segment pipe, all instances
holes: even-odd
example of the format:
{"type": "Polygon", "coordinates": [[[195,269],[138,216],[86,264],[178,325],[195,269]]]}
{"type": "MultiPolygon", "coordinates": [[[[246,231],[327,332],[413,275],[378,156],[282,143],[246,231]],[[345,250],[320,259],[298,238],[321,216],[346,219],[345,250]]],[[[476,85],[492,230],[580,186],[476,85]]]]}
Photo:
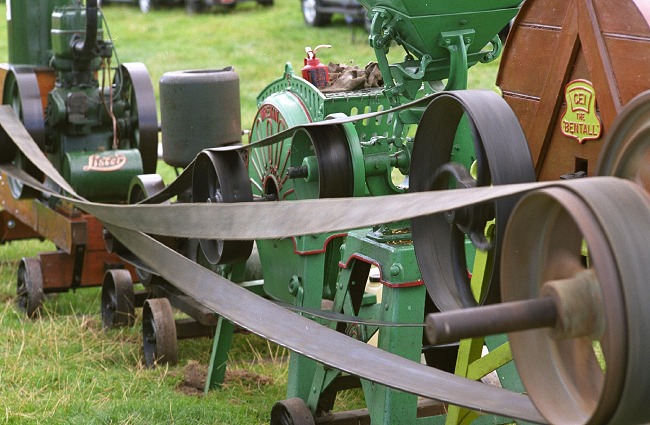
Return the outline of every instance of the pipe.
{"type": "Polygon", "coordinates": [[[79,56],[81,58],[87,58],[92,56],[92,52],[97,40],[98,20],[97,16],[98,14],[97,0],[86,0],[86,26],[85,39],[81,39],[81,37],[74,37],[71,42],[71,47],[75,55],[79,56]]]}

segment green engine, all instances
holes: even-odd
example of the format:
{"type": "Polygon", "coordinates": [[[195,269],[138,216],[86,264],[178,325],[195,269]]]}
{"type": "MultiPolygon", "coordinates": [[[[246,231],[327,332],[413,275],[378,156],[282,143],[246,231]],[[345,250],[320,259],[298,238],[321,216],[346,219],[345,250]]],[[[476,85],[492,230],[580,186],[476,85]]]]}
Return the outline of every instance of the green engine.
{"type": "MultiPolygon", "coordinates": [[[[154,94],[148,72],[143,64],[125,64],[112,67],[113,49],[112,41],[104,39],[103,17],[96,0],[87,0],[85,7],[78,1],[56,2],[40,0],[8,3],[10,41],[39,46],[36,54],[29,56],[18,52],[10,53],[11,60],[23,63],[12,63],[4,83],[3,102],[12,104],[21,117],[28,130],[52,163],[80,195],[92,201],[117,202],[126,201],[129,182],[135,175],[155,172],[157,153],[157,137],[158,129],[154,94]],[[26,20],[34,17],[35,10],[40,21],[30,33],[26,20]],[[45,29],[49,32],[49,38],[44,37],[45,29]]],[[[40,177],[36,168],[22,160],[20,152],[15,152],[15,162],[35,177],[40,177]]],[[[28,197],[34,193],[15,183],[12,187],[15,197],[28,197]]]]}

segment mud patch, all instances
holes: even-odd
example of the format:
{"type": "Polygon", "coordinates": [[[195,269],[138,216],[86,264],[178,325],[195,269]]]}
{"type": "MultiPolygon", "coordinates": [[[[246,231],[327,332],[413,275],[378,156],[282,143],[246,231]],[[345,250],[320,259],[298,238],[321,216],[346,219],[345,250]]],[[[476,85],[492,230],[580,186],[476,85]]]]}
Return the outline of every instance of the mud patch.
{"type": "Polygon", "coordinates": [[[250,371],[238,369],[239,370],[226,371],[225,384],[227,386],[231,385],[244,387],[250,389],[263,387],[269,385],[273,385],[274,381],[271,377],[255,373],[250,371]]]}
{"type": "MultiPolygon", "coordinates": [[[[196,361],[190,360],[184,369],[183,374],[183,380],[177,385],[176,389],[181,392],[187,395],[201,396],[204,392],[208,370],[207,366],[203,365],[196,361]]],[[[233,370],[227,370],[223,386],[228,387],[232,386],[250,390],[260,388],[269,385],[273,385],[274,381],[271,377],[244,370],[237,369],[233,370]]]]}
{"type": "Polygon", "coordinates": [[[202,395],[205,387],[207,373],[208,367],[200,364],[196,361],[190,360],[184,370],[183,379],[177,386],[177,390],[187,395],[202,395]]]}

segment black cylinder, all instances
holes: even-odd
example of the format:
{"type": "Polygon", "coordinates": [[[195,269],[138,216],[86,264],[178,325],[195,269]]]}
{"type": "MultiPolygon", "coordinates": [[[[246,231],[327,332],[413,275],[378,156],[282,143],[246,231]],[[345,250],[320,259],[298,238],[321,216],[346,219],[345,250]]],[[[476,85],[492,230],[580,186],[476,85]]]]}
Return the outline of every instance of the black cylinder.
{"type": "Polygon", "coordinates": [[[240,143],[242,134],[239,83],[239,78],[231,66],[220,70],[196,70],[168,72],[163,75],[160,81],[160,93],[163,160],[172,166],[186,167],[203,149],[240,143]]]}

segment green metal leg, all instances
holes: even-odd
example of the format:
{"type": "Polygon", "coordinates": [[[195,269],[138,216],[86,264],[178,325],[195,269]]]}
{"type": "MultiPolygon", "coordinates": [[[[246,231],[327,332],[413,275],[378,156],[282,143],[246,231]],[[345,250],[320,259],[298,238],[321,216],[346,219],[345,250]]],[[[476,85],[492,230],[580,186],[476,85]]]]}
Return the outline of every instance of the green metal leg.
{"type": "Polygon", "coordinates": [[[212,350],[208,373],[206,378],[205,393],[213,389],[217,389],[223,384],[225,377],[228,353],[231,346],[234,329],[234,325],[221,317],[219,317],[212,350]]]}
{"type": "MultiPolygon", "coordinates": [[[[416,419],[417,413],[417,397],[413,395],[394,390],[368,381],[362,380],[365,398],[371,415],[371,424],[408,424],[421,423],[416,419]]],[[[423,321],[426,292],[425,286],[421,286],[394,288],[384,286],[382,296],[382,306],[381,319],[385,321],[406,322],[419,322],[423,321]]],[[[422,328],[410,328],[384,327],[379,330],[378,347],[384,350],[420,363],[422,349],[422,328]]]]}
{"type": "MultiPolygon", "coordinates": [[[[303,257],[305,274],[300,283],[302,287],[295,301],[296,305],[311,308],[321,308],[323,289],[323,282],[325,274],[325,262],[323,258],[324,254],[319,254],[315,255],[307,255],[303,257]]],[[[308,400],[312,387],[312,379],[308,379],[313,377],[316,372],[317,363],[301,355],[291,352],[289,362],[289,370],[287,390],[287,398],[298,397],[304,400],[308,400]]]]}
{"type": "MultiPolygon", "coordinates": [[[[461,341],[456,365],[455,374],[474,380],[480,379],[493,371],[497,371],[501,385],[513,391],[524,392],[514,365],[508,341],[505,335],[498,335],[485,338],[468,339],[461,341]],[[488,354],[482,357],[482,353],[484,345],[489,349],[488,354]]],[[[448,425],[462,425],[471,423],[480,424],[497,424],[514,423],[512,419],[484,415],[480,415],[476,412],[456,406],[449,406],[446,423],[448,425]]],[[[475,298],[479,299],[487,289],[485,284],[491,262],[490,253],[482,251],[476,251],[472,279],[472,290],[475,298]]],[[[488,224],[485,235],[490,235],[493,230],[493,224],[488,224]]]]}

